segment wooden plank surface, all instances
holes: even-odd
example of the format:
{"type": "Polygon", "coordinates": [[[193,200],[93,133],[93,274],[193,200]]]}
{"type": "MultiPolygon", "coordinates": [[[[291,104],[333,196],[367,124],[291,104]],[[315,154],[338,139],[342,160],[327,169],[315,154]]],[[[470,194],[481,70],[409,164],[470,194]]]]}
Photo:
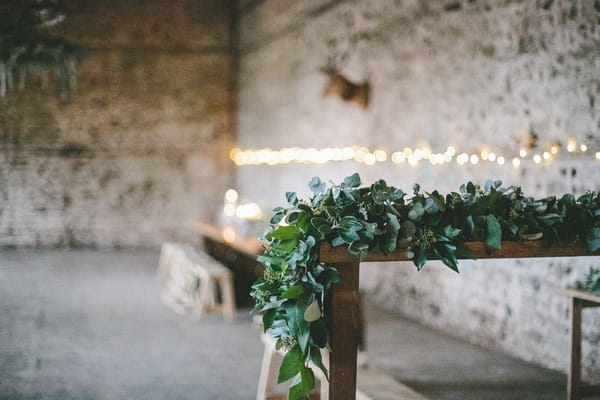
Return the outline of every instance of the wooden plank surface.
{"type": "MultiPolygon", "coordinates": [[[[600,255],[600,251],[593,253],[589,252],[584,242],[562,243],[555,243],[550,246],[544,241],[528,241],[524,242],[508,241],[502,241],[500,250],[493,249],[489,247],[483,242],[465,242],[465,244],[474,254],[477,259],[520,258],[547,257],[595,256],[600,255]]],[[[359,255],[350,254],[345,246],[333,247],[328,243],[323,243],[320,248],[320,261],[328,263],[353,262],[360,262],[359,255]]],[[[380,252],[373,252],[368,254],[367,259],[362,262],[377,261],[412,261],[406,258],[405,249],[400,249],[388,254],[380,252]]]]}
{"type": "Polygon", "coordinates": [[[595,294],[590,292],[576,289],[566,289],[562,291],[565,295],[583,300],[600,305],[600,295],[595,294]]]}
{"type": "Polygon", "coordinates": [[[215,226],[210,224],[204,223],[200,221],[190,221],[189,224],[190,228],[202,236],[226,245],[238,251],[243,253],[249,257],[255,258],[258,254],[262,253],[262,248],[259,241],[255,236],[245,237],[236,237],[232,240],[228,240],[224,235],[222,230],[215,226]]]}

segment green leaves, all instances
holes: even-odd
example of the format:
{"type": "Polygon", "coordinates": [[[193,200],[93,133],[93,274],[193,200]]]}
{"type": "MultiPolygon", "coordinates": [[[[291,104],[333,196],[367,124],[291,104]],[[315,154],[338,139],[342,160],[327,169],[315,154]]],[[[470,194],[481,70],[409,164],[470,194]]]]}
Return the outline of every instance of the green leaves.
{"type": "Polygon", "coordinates": [[[494,215],[486,215],[487,229],[487,233],[485,241],[487,245],[495,249],[501,249],[502,230],[500,224],[494,215]]]}
{"type": "Polygon", "coordinates": [[[278,383],[284,382],[292,378],[301,372],[304,366],[304,359],[303,355],[298,346],[296,346],[289,351],[284,357],[281,364],[279,371],[278,378],[278,383]]]}
{"type": "Polygon", "coordinates": [[[251,294],[256,301],[255,310],[261,313],[265,330],[277,338],[277,347],[287,351],[278,377],[280,382],[296,378],[290,388],[289,398],[300,400],[309,395],[314,385],[314,375],[308,366],[310,362],[326,374],[320,351],[328,344],[328,328],[322,313],[322,302],[327,291],[341,279],[335,266],[320,264],[318,251],[321,243],[327,242],[334,246],[343,246],[349,253],[359,255],[363,260],[370,251],[394,252],[401,248],[420,271],[429,259],[436,259],[458,273],[458,260],[475,256],[464,243],[468,241],[483,241],[491,248],[499,249],[503,240],[532,240],[565,241],[586,240],[590,252],[600,251],[600,195],[596,192],[589,192],[577,198],[572,195],[539,199],[525,197],[519,187],[502,187],[500,181],[488,181],[482,187],[471,182],[461,186],[460,191],[444,196],[437,192],[423,193],[416,183],[411,196],[379,179],[370,186],[362,187],[359,174],[352,174],[339,185],[328,185],[316,177],[308,183],[313,196],[308,200],[300,200],[294,192],[286,193],[287,206],[274,208],[270,227],[264,236],[265,253],[257,258],[265,267],[265,274],[253,284],[251,294]]]}

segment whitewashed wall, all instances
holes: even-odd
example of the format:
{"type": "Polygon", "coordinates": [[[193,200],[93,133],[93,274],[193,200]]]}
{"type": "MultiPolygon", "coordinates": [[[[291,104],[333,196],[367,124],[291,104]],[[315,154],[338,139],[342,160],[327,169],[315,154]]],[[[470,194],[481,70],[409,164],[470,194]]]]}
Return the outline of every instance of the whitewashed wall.
{"type": "MultiPolygon", "coordinates": [[[[541,147],[572,137],[593,147],[599,146],[600,106],[600,6],[595,1],[431,1],[405,0],[325,1],[263,0],[240,3],[239,129],[238,140],[241,148],[319,147],[355,145],[392,150],[428,145],[435,151],[444,151],[448,144],[469,152],[480,152],[482,145],[507,156],[516,154],[530,128],[538,134],[541,147]],[[332,60],[344,74],[355,81],[370,80],[373,100],[367,111],[335,98],[320,97],[327,80],[317,69],[332,60]]],[[[364,265],[362,286],[381,305],[462,337],[556,369],[566,370],[568,353],[567,303],[559,290],[583,275],[596,259],[464,262],[460,276],[433,262],[418,274],[411,265],[364,265]]],[[[408,191],[416,181],[427,189],[455,190],[466,180],[502,179],[506,184],[521,184],[528,193],[541,195],[600,188],[600,165],[590,157],[562,157],[547,166],[526,162],[516,171],[508,162],[503,166],[489,164],[432,166],[424,163],[417,167],[387,163],[368,166],[351,162],[270,167],[249,166],[238,169],[236,181],[242,196],[271,207],[284,202],[283,192],[293,189],[307,195],[306,184],[313,175],[336,182],[358,170],[367,184],[380,177],[408,191]]],[[[600,314],[587,310],[584,333],[585,376],[600,380],[600,314]]]]}

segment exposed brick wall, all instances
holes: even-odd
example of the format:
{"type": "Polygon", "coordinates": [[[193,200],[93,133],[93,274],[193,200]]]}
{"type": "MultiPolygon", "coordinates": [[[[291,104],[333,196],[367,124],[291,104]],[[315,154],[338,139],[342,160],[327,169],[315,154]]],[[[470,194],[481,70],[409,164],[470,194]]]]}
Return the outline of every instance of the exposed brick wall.
{"type": "MultiPolygon", "coordinates": [[[[244,1],[240,6],[239,147],[321,147],[357,144],[390,150],[427,145],[441,152],[449,144],[474,153],[485,143],[498,153],[515,155],[530,129],[538,133],[541,146],[559,140],[564,144],[568,136],[598,147],[600,120],[600,8],[595,1],[473,1],[316,0],[299,2],[291,0],[244,1]],[[355,81],[370,80],[373,101],[367,111],[335,98],[321,98],[327,78],[317,70],[332,60],[344,74],[355,81]]],[[[598,265],[595,259],[464,262],[460,276],[433,262],[418,274],[411,265],[368,265],[363,268],[363,286],[380,304],[477,343],[499,348],[528,360],[563,370],[567,368],[568,348],[567,302],[559,290],[583,275],[590,265],[598,265]]],[[[519,184],[533,196],[600,188],[600,165],[591,158],[563,156],[548,166],[526,163],[519,169],[489,164],[432,166],[426,163],[416,168],[388,163],[371,167],[351,162],[273,167],[242,167],[236,174],[241,194],[271,207],[284,201],[283,192],[293,189],[307,195],[306,182],[315,175],[336,181],[358,170],[367,184],[381,177],[408,191],[415,181],[427,189],[455,190],[466,180],[502,179],[506,184],[519,184]]],[[[600,380],[600,314],[587,310],[583,350],[586,377],[600,380]]]]}
{"type": "Polygon", "coordinates": [[[94,245],[103,246],[154,245],[166,239],[190,235],[185,223],[192,218],[209,219],[220,206],[222,194],[232,180],[232,168],[226,157],[234,137],[232,122],[234,64],[231,28],[231,9],[227,1],[154,1],[140,2],[100,1],[68,1],[68,18],[56,33],[82,46],[84,51],[77,77],[77,88],[69,103],[61,104],[53,86],[44,92],[36,90],[37,82],[31,79],[25,92],[10,92],[0,103],[0,193],[2,201],[0,220],[0,245],[94,245]]]}

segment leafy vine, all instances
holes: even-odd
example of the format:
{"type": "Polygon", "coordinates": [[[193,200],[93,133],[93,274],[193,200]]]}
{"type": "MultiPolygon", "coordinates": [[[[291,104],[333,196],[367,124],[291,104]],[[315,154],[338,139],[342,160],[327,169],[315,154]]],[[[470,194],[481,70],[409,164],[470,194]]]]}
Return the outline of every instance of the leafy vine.
{"type": "Polygon", "coordinates": [[[309,186],[313,194],[309,200],[300,200],[294,192],[286,193],[287,207],[274,208],[270,226],[262,238],[265,251],[257,260],[265,266],[264,275],[253,284],[251,294],[256,303],[255,308],[262,316],[264,330],[277,339],[276,348],[285,352],[278,376],[279,383],[296,378],[289,390],[289,399],[294,400],[306,398],[314,388],[315,376],[310,363],[328,374],[321,358],[321,349],[328,345],[328,329],[323,312],[324,294],[341,279],[334,266],[318,262],[318,244],[327,241],[333,246],[346,246],[349,252],[364,257],[371,251],[392,252],[402,248],[420,271],[428,259],[437,259],[458,273],[458,258],[475,258],[463,242],[470,241],[483,241],[491,248],[499,249],[503,240],[519,241],[545,239],[548,243],[586,240],[588,249],[593,252],[600,248],[600,192],[589,192],[577,198],[571,194],[535,199],[524,196],[519,186],[502,187],[500,181],[487,181],[483,187],[470,182],[460,187],[460,191],[443,196],[437,191],[422,194],[419,185],[414,185],[411,196],[381,180],[362,188],[359,174],[347,177],[340,185],[328,185],[317,178],[311,179],[309,186]]]}

